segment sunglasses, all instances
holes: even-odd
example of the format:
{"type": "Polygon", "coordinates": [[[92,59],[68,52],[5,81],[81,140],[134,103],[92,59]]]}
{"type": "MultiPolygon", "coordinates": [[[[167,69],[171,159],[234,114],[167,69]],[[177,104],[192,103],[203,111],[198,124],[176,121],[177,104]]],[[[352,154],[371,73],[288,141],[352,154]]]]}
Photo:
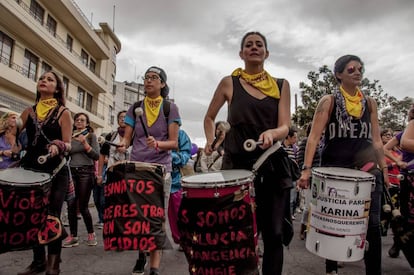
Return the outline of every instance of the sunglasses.
{"type": "Polygon", "coordinates": [[[357,69],[362,75],[364,72],[364,68],[362,66],[357,68],[356,66],[351,66],[346,69],[346,70],[348,74],[353,74],[357,69]]]}

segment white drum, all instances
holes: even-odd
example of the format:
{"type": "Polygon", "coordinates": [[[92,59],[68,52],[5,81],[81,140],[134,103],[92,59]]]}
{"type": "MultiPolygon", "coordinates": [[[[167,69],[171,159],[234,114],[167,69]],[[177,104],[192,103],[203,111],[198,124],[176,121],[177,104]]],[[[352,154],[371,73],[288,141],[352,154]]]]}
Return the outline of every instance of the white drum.
{"type": "Polygon", "coordinates": [[[367,172],[352,169],[332,167],[321,167],[312,169],[311,197],[309,206],[310,208],[308,222],[308,228],[306,240],[306,248],[311,252],[321,257],[332,260],[347,262],[359,261],[363,258],[366,244],[366,234],[368,226],[368,218],[371,199],[370,197],[371,191],[375,183],[375,177],[367,172]]]}

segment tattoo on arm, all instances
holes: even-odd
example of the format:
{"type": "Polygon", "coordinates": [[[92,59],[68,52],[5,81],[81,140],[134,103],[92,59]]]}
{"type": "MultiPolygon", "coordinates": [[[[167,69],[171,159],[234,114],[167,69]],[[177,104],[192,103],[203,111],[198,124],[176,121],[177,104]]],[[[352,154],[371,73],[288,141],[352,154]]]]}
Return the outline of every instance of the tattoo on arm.
{"type": "Polygon", "coordinates": [[[319,113],[324,113],[322,112],[326,111],[325,104],[326,106],[326,102],[328,102],[328,98],[324,97],[324,99],[323,97],[317,107],[316,112],[319,113]]]}

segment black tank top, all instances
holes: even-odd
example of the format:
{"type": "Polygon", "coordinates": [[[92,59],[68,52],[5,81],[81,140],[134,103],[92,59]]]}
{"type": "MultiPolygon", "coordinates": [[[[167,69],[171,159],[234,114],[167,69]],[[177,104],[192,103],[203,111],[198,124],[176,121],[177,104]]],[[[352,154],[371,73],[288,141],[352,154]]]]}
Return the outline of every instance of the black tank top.
{"type": "MultiPolygon", "coordinates": [[[[48,154],[47,146],[49,142],[55,140],[55,139],[62,140],[61,128],[58,121],[63,111],[59,113],[59,106],[54,109],[50,115],[50,119],[46,119],[44,123],[41,128],[43,134],[36,130],[36,123],[33,119],[31,115],[29,115],[26,124],[26,129],[28,140],[27,151],[21,162],[21,166],[27,169],[44,172],[50,173],[60,164],[61,160],[60,156],[56,156],[47,160],[45,164],[39,164],[37,160],[39,156],[48,154]]],[[[35,113],[35,106],[32,107],[35,113]]]]}
{"type": "MultiPolygon", "coordinates": [[[[252,139],[257,140],[260,134],[264,131],[272,128],[276,128],[278,124],[278,106],[279,100],[268,96],[262,99],[258,99],[250,95],[242,86],[238,77],[232,76],[233,86],[233,93],[232,100],[228,108],[228,117],[227,119],[231,126],[230,130],[226,135],[224,144],[225,152],[223,159],[223,169],[246,169],[250,170],[257,159],[265,151],[257,147],[255,151],[251,152],[246,152],[243,148],[243,144],[246,139],[252,139]]],[[[281,87],[278,88],[281,92],[281,87]]]]}
{"type": "Polygon", "coordinates": [[[321,160],[322,166],[331,166],[349,168],[360,168],[368,162],[372,162],[377,163],[372,140],[372,127],[370,117],[370,113],[367,101],[366,104],[364,113],[360,119],[352,119],[348,129],[341,128],[335,114],[337,107],[334,99],[334,104],[328,125],[325,130],[324,141],[324,146],[322,151],[321,160]]]}

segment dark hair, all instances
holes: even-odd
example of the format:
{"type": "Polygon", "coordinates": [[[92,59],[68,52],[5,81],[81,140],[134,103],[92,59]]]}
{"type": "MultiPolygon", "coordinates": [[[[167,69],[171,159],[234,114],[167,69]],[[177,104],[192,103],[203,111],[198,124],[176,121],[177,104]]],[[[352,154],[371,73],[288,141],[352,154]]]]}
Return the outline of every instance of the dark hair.
{"type": "Polygon", "coordinates": [[[125,110],[121,110],[123,111],[119,111],[117,115],[117,120],[119,120],[121,114],[128,112],[125,110]]]}
{"type": "Polygon", "coordinates": [[[357,56],[353,55],[345,55],[337,59],[334,66],[334,73],[336,80],[337,78],[338,83],[341,83],[341,81],[337,76],[336,74],[338,73],[342,73],[344,70],[347,64],[352,61],[356,61],[360,63],[363,67],[364,65],[364,64],[361,59],[357,56]]]}
{"type": "Polygon", "coordinates": [[[296,132],[297,134],[297,130],[295,128],[291,127],[289,128],[288,137],[293,137],[296,132]]]}
{"type": "Polygon", "coordinates": [[[259,32],[255,31],[251,31],[251,32],[246,33],[243,37],[241,41],[241,49],[243,49],[244,44],[247,37],[251,35],[257,35],[261,37],[263,39],[266,50],[267,48],[267,40],[265,36],[259,32]]]}
{"type": "MultiPolygon", "coordinates": [[[[64,89],[63,82],[57,74],[56,72],[52,71],[47,71],[43,73],[42,76],[46,74],[47,73],[51,73],[55,76],[56,80],[56,93],[54,93],[53,97],[57,99],[59,105],[65,106],[66,101],[65,98],[64,93],[64,89]]],[[[38,102],[40,99],[40,94],[38,90],[36,94],[36,100],[34,101],[38,102]]]]}
{"type": "MultiPolygon", "coordinates": [[[[74,114],[74,120],[75,122],[77,118],[82,115],[86,117],[86,123],[89,124],[85,127],[89,130],[89,132],[93,133],[94,131],[92,127],[90,125],[90,121],[89,117],[86,113],[82,112],[81,112],[74,114]]],[[[74,124],[73,129],[74,130],[76,130],[76,126],[74,124]]]]}

